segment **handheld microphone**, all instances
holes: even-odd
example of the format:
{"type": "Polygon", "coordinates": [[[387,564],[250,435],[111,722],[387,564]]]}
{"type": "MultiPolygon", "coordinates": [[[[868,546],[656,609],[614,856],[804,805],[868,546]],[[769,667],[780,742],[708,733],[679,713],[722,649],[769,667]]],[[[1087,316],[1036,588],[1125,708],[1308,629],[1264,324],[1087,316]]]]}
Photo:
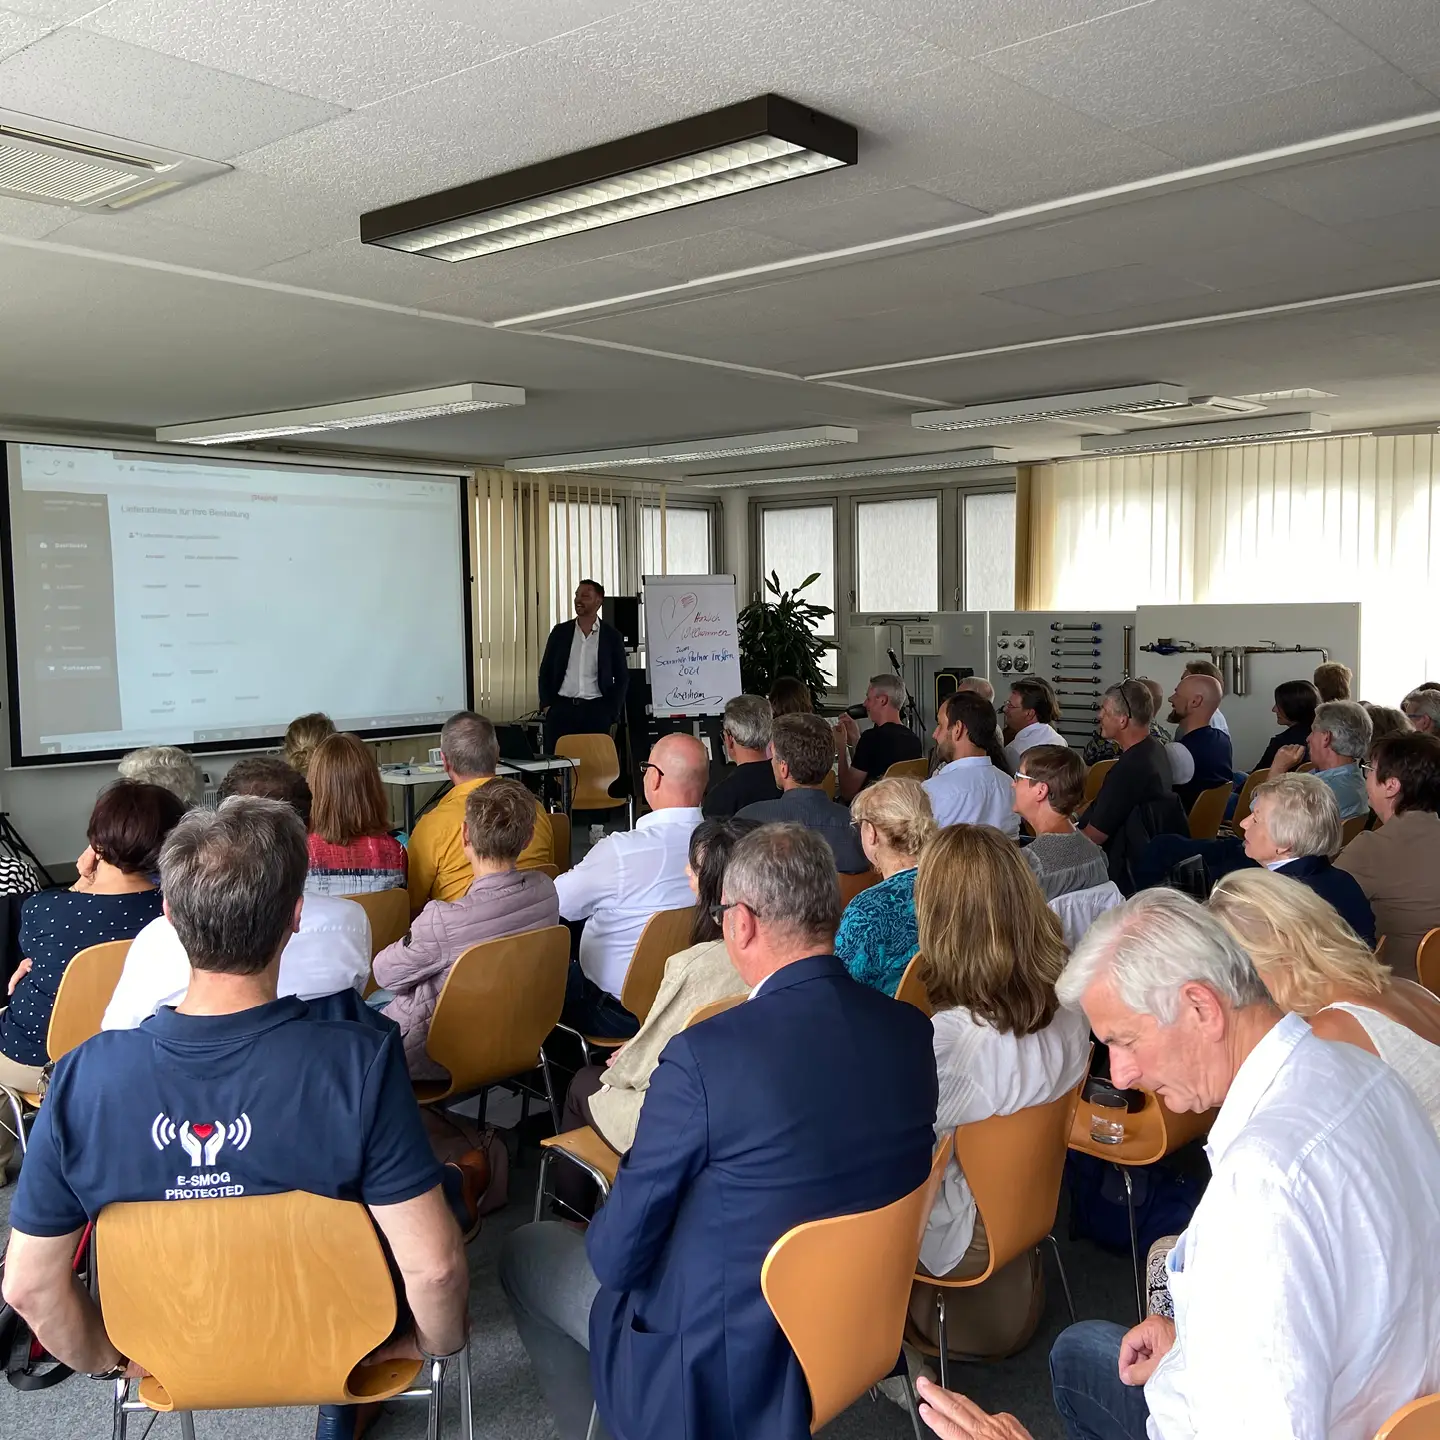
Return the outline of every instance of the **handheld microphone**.
{"type": "Polygon", "coordinates": [[[897,675],[903,674],[902,666],[893,649],[887,648],[886,653],[894,670],[897,675]]]}

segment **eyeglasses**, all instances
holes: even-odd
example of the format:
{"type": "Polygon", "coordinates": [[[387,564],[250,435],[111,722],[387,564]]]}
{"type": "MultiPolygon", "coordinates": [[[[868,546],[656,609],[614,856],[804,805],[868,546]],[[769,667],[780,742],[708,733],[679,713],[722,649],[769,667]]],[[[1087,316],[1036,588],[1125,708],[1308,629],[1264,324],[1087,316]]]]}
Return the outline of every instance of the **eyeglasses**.
{"type": "Polygon", "coordinates": [[[656,773],[658,779],[664,779],[665,772],[657,765],[652,762],[647,761],[640,764],[639,768],[643,778],[646,772],[652,770],[656,773]]]}
{"type": "Polygon", "coordinates": [[[1374,765],[1367,760],[1362,760],[1357,762],[1358,768],[1363,775],[1368,775],[1372,773],[1374,769],[1374,765]]]}
{"type": "Polygon", "coordinates": [[[1022,781],[1033,784],[1039,782],[1023,772],[1017,771],[1012,778],[1017,782],[1022,781]]]}
{"type": "Polygon", "coordinates": [[[711,920],[718,927],[723,928],[724,916],[727,911],[738,906],[744,905],[758,918],[763,918],[758,910],[746,902],[738,901],[717,904],[710,907],[708,913],[711,920]]]}

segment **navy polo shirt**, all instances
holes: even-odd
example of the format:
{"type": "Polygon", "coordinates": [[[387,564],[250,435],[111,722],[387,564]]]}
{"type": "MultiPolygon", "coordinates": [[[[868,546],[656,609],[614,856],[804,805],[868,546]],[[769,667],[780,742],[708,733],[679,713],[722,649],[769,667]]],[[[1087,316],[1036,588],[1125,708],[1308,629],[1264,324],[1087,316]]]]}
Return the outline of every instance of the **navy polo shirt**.
{"type": "Polygon", "coordinates": [[[1188,811],[1203,790],[1233,783],[1232,737],[1209,724],[1190,731],[1178,737],[1179,741],[1192,755],[1195,765],[1195,774],[1188,783],[1174,788],[1188,811]]]}
{"type": "Polygon", "coordinates": [[[111,1203],[271,1194],[295,1190],[376,1206],[411,1200],[440,1184],[443,1172],[428,1143],[407,1073],[398,1032],[311,1016],[305,1001],[290,997],[224,1016],[188,1016],[166,1006],[135,1030],[102,1032],[59,1060],[30,1142],[9,1219],[13,1228],[37,1237],[68,1235],[111,1203]]]}

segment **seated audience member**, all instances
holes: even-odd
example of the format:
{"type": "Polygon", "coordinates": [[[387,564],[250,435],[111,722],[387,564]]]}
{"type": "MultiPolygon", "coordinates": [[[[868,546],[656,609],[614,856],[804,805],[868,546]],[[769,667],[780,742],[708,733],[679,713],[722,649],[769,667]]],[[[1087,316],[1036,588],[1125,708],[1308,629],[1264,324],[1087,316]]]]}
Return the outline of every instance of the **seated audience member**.
{"type": "Polygon", "coordinates": [[[321,712],[314,712],[295,718],[288,726],[282,743],[281,758],[302,776],[306,776],[310,758],[321,743],[336,732],[336,727],[328,715],[321,712]]]}
{"type": "Polygon", "coordinates": [[[1411,691],[1402,701],[1401,708],[1415,730],[1424,733],[1440,735],[1440,691],[1427,685],[1411,691]]]}
{"type": "Polygon", "coordinates": [[[810,689],[796,677],[782,676],[774,682],[768,696],[774,718],[791,714],[814,714],[814,702],[810,689]]]}
{"type": "MultiPolygon", "coordinates": [[[[279,994],[313,1002],[340,995],[329,1015],[341,1017],[349,1007],[344,992],[358,993],[369,975],[371,957],[369,919],[355,902],[326,896],[306,895],[298,931],[285,944],[278,981],[279,994]]],[[[163,915],[143,927],[130,947],[119,982],[101,1023],[104,1030],[135,1028],[162,1007],[180,1003],[191,976],[185,949],[171,921],[163,915]]],[[[305,779],[287,763],[275,756],[255,756],[237,761],[221,780],[218,799],[253,795],[287,804],[308,828],[311,796],[305,779]]]]}
{"type": "Polygon", "coordinates": [[[1276,755],[1282,748],[1299,745],[1303,754],[1302,764],[1310,760],[1308,744],[1316,709],[1320,702],[1318,691],[1310,681],[1285,681],[1275,689],[1271,712],[1284,729],[1272,737],[1254,769],[1270,769],[1276,755]]]}
{"type": "Polygon", "coordinates": [[[1316,667],[1312,678],[1322,703],[1338,701],[1348,701],[1351,697],[1351,687],[1353,680],[1353,672],[1349,667],[1338,662],[1326,662],[1316,667]]]}
{"type": "MultiPolygon", "coordinates": [[[[1190,752],[1174,742],[1173,733],[1155,719],[1167,703],[1164,689],[1157,680],[1147,676],[1135,677],[1151,694],[1152,700],[1150,735],[1167,748],[1172,771],[1172,784],[1176,786],[1185,784],[1193,778],[1194,762],[1190,752]]],[[[1083,762],[1089,767],[1108,759],[1117,759],[1121,752],[1119,744],[1105,737],[1097,716],[1096,729],[1082,751],[1083,762]]]]}
{"type": "MultiPolygon", "coordinates": [[[[576,958],[571,961],[563,1018],[565,1024],[586,1034],[633,1036],[639,1022],[619,1001],[636,944],[649,918],[659,911],[688,905],[692,898],[685,872],[691,834],[704,818],[699,807],[708,777],[708,753],[695,736],[679,732],[660,737],[643,766],[643,797],[649,808],[631,831],[611,833],[592,847],[579,865],[560,875],[556,882],[560,916],[567,921],[585,921],[576,958]]],[[[829,743],[829,728],[816,716],[816,721],[829,743]]]]}
{"type": "Polygon", "coordinates": [[[1358,834],[1337,857],[1336,868],[1354,877],[1365,893],[1375,917],[1377,935],[1385,940],[1384,961],[1396,975],[1411,979],[1416,977],[1416,952],[1423,935],[1440,923],[1440,737],[1418,734],[1392,736],[1377,743],[1370,751],[1366,781],[1369,804],[1380,822],[1377,829],[1358,834]]]}
{"type": "Polygon", "coordinates": [[[835,942],[835,953],[853,978],[893,996],[908,963],[918,949],[914,893],[916,869],[922,849],[937,831],[930,802],[921,782],[898,777],[881,781],[857,795],[850,812],[865,854],[882,879],[856,895],[845,908],[835,942]]]}
{"type": "MultiPolygon", "coordinates": [[[[425,1046],[435,1006],[453,964],[468,947],[485,941],[559,924],[556,885],[545,872],[517,870],[517,861],[532,838],[535,821],[534,796],[516,781],[500,780],[468,792],[461,839],[473,873],[471,888],[455,902],[431,901],[414,920],[409,934],[376,954],[372,967],[377,984],[394,994],[382,1011],[401,1027],[408,1071],[416,1079],[443,1079],[446,1073],[427,1056],[425,1046]]],[[[317,752],[311,774],[323,756],[317,752]]]]}
{"type": "Polygon", "coordinates": [[[161,745],[141,748],[130,752],[119,761],[118,770],[120,778],[141,781],[160,786],[178,797],[186,810],[199,805],[203,799],[204,777],[196,760],[190,753],[176,746],[161,745]]]}
{"type": "Polygon", "coordinates": [[[1106,855],[1094,841],[1079,831],[1072,818],[1083,801],[1086,769],[1078,754],[1067,747],[1037,746],[1022,754],[1013,782],[1013,808],[1036,834],[1021,852],[1048,902],[1063,895],[1105,885],[1110,881],[1106,855]]]}
{"type": "MultiPolygon", "coordinates": [[[[1370,807],[1366,794],[1365,778],[1357,762],[1368,753],[1371,739],[1371,721],[1363,706],[1351,701],[1322,702],[1317,708],[1309,742],[1309,756],[1315,772],[1335,793],[1342,821],[1366,814],[1370,807]]],[[[1304,751],[1296,744],[1277,750],[1270,766],[1272,777],[1295,769],[1304,762],[1304,751]]]]}
{"type": "Polygon", "coordinates": [[[1187,782],[1176,784],[1174,788],[1188,812],[1203,791],[1222,785],[1232,786],[1234,774],[1232,748],[1228,732],[1221,731],[1213,723],[1223,692],[1219,681],[1208,675],[1186,673],[1171,696],[1169,721],[1177,723],[1176,742],[1189,751],[1194,763],[1193,777],[1187,782]]]}
{"type": "MultiPolygon", "coordinates": [[[[1221,699],[1223,703],[1224,689],[1224,675],[1219,666],[1212,660],[1197,660],[1188,661],[1184,667],[1184,674],[1211,677],[1221,688],[1221,699]]],[[[1228,736],[1231,732],[1225,715],[1217,708],[1210,722],[1215,729],[1228,736]]]]}
{"type": "MultiPolygon", "coordinates": [[[[70,1270],[82,1228],[112,1203],[166,1201],[176,1196],[263,1195],[295,1190],[364,1203],[387,1244],[419,1352],[445,1357],[459,1352],[467,1342],[468,1273],[459,1231],[441,1190],[445,1172],[431,1155],[395,1034],[317,1018],[297,998],[276,998],[281,952],[298,925],[308,857],[304,827],[288,805],[248,796],[227,800],[218,811],[193,810],[173,831],[159,859],[166,904],[190,963],[183,999],[133,1031],[100,1034],[66,1055],[57,1065],[32,1137],[13,1206],[3,1291],[50,1352],[78,1371],[118,1376],[127,1363],[107,1338],[100,1311],[70,1270]],[[224,1174],[199,1177],[193,1190],[175,1191],[177,1174],[219,1167],[224,1174]],[[223,1127],[241,1115],[249,1118],[244,1146],[230,1144],[223,1127]],[[194,1124],[206,1135],[204,1164],[194,1124]],[[157,1116],[174,1122],[153,1132],[157,1116]]],[[[476,1161],[467,1156],[448,1175],[468,1217],[484,1179],[476,1161]]],[[[316,1440],[354,1436],[358,1417],[349,1407],[322,1407],[316,1440]]],[[[208,1257],[197,1252],[190,1283],[203,1295],[208,1257]]],[[[203,1332],[212,1320],[199,1313],[195,1326],[203,1332]]]]}
{"type": "Polygon", "coordinates": [[[994,688],[989,679],[983,676],[969,676],[961,679],[957,687],[960,692],[972,693],[980,696],[993,706],[995,698],[994,688]]]}
{"type": "Polygon", "coordinates": [[[309,838],[310,868],[306,884],[307,894],[346,895],[406,887],[406,851],[389,832],[389,807],[375,754],[356,735],[339,732],[320,743],[310,760],[306,776],[312,797],[309,838]]]}
{"type": "Polygon", "coordinates": [[[855,719],[847,714],[841,716],[835,728],[836,748],[838,755],[838,799],[849,802],[866,786],[880,780],[892,764],[919,759],[923,753],[922,740],[901,719],[908,696],[903,682],[895,675],[883,674],[870,678],[864,703],[871,727],[862,734],[855,719]]]}
{"type": "MultiPolygon", "coordinates": [[[[990,827],[958,826],[943,830],[924,850],[915,895],[925,982],[933,1007],[934,1049],[939,1081],[936,1139],[958,1126],[1054,1100],[1077,1086],[1085,1072],[1091,1047],[1083,1016],[1058,1008],[1054,987],[1067,957],[1061,929],[1015,846],[990,827]]],[[[947,1336],[952,1353],[998,1357],[1018,1351],[1034,1333],[1044,1302],[1039,1252],[1029,1250],[978,1287],[946,1294],[947,1336]]],[[[920,1262],[931,1275],[960,1278],[982,1274],[989,1264],[989,1241],[960,1167],[952,1161],[930,1215],[921,1247],[920,1262]]],[[[911,1320],[932,1343],[936,1342],[935,1289],[917,1285],[911,1299],[911,1320]]]]}
{"type": "Polygon", "coordinates": [[[1068,742],[1053,725],[1061,716],[1060,703],[1048,681],[1035,677],[1013,681],[1008,699],[1002,711],[1004,733],[1008,738],[1004,751],[1012,769],[1019,764],[1022,754],[1036,746],[1068,746],[1068,742]]]}
{"type": "MultiPolygon", "coordinates": [[[[467,797],[476,789],[494,780],[500,752],[494,726],[487,718],[470,711],[462,711],[448,718],[440,734],[441,761],[453,787],[416,823],[408,844],[408,885],[412,915],[417,913],[431,900],[455,901],[467,892],[474,877],[461,838],[467,797]]],[[[554,863],[554,844],[549,820],[537,799],[535,834],[518,862],[521,870],[554,863]]]]}
{"type": "MultiPolygon", "coordinates": [[[[89,868],[83,890],[53,889],[29,896],[21,910],[19,945],[22,959],[9,980],[9,1006],[0,1012],[0,1086],[33,1092],[48,1060],[47,1032],[61,980],[74,955],[90,946],[134,937],[162,911],[162,897],[154,882],[161,844],[185,811],[181,801],[168,789],[140,781],[120,779],[107,786],[97,798],[87,828],[89,868]]],[[[0,1126],[0,1172],[11,1156],[14,1137],[0,1126]]]]}
{"type": "Polygon", "coordinates": [[[1368,947],[1376,944],[1375,918],[1365,894],[1355,878],[1333,864],[1342,846],[1342,824],[1334,794],[1315,774],[1285,774],[1259,785],[1252,794],[1251,812],[1241,823],[1245,856],[1253,864],[1280,873],[1306,886],[1330,905],[1368,947]]]}
{"type": "Polygon", "coordinates": [[[722,732],[725,755],[735,767],[707,791],[702,809],[708,818],[731,816],[751,803],[778,799],[780,795],[768,756],[773,718],[769,700],[759,696],[741,695],[731,699],[725,706],[722,732]]]}
{"type": "Polygon", "coordinates": [[[956,690],[941,703],[933,737],[941,767],[924,782],[937,825],[944,827],[960,823],[990,825],[1015,839],[1019,832],[1019,821],[1012,808],[1013,792],[1011,771],[999,741],[997,717],[992,703],[974,691],[956,690]]]}
{"type": "Polygon", "coordinates": [[[870,867],[851,823],[850,810],[828,798],[822,785],[835,760],[835,742],[827,722],[817,715],[787,714],[778,717],[773,724],[771,746],[773,775],[782,793],[780,799],[749,804],[739,812],[740,817],[764,823],[795,822],[817,832],[831,848],[839,871],[859,874],[870,867]]]}
{"type": "Polygon", "coordinates": [[[774,1242],[798,1223],[890,1205],[923,1183],[930,1167],[937,1085],[927,1017],[851,980],[831,952],[840,908],[833,857],[819,836],[794,824],[763,826],[737,843],[726,870],[721,911],[726,947],[751,999],[671,1038],[651,1079],[634,1139],[607,1201],[584,1234],[555,1221],[524,1226],[511,1235],[500,1258],[500,1279],[562,1440],[585,1437],[593,1398],[606,1431],[629,1440],[673,1440],[681,1433],[796,1440],[809,1436],[810,1396],[800,1366],[760,1291],[761,1268],[774,1242]]]}
{"type": "Polygon", "coordinates": [[[1434,1129],[1440,1132],[1440,1000],[1416,983],[1394,977],[1319,894],[1287,880],[1283,871],[1273,875],[1253,870],[1228,875],[1212,893],[1208,905],[1248,954],[1279,1008],[1305,1017],[1320,1038],[1354,1044],[1385,1061],[1409,1086],[1434,1129]]]}
{"type": "MultiPolygon", "coordinates": [[[[1371,719],[1371,743],[1394,734],[1411,733],[1421,728],[1415,725],[1407,714],[1402,710],[1361,701],[1362,706],[1371,719]]],[[[1437,701],[1440,701],[1440,696],[1436,696],[1437,701]]]]}

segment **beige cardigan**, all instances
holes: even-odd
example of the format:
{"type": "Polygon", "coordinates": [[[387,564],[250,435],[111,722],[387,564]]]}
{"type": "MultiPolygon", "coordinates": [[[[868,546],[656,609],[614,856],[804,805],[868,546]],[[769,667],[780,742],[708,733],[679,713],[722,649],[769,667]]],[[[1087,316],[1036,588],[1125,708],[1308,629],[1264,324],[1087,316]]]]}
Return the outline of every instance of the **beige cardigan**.
{"type": "Polygon", "coordinates": [[[723,940],[694,945],[670,957],[656,999],[644,1023],[603,1074],[601,1087],[590,1099],[590,1110],[596,1129],[611,1147],[624,1154],[633,1142],[645,1093],[666,1043],[685,1027],[695,1010],[714,1001],[742,992],[747,988],[730,961],[723,940]]]}

